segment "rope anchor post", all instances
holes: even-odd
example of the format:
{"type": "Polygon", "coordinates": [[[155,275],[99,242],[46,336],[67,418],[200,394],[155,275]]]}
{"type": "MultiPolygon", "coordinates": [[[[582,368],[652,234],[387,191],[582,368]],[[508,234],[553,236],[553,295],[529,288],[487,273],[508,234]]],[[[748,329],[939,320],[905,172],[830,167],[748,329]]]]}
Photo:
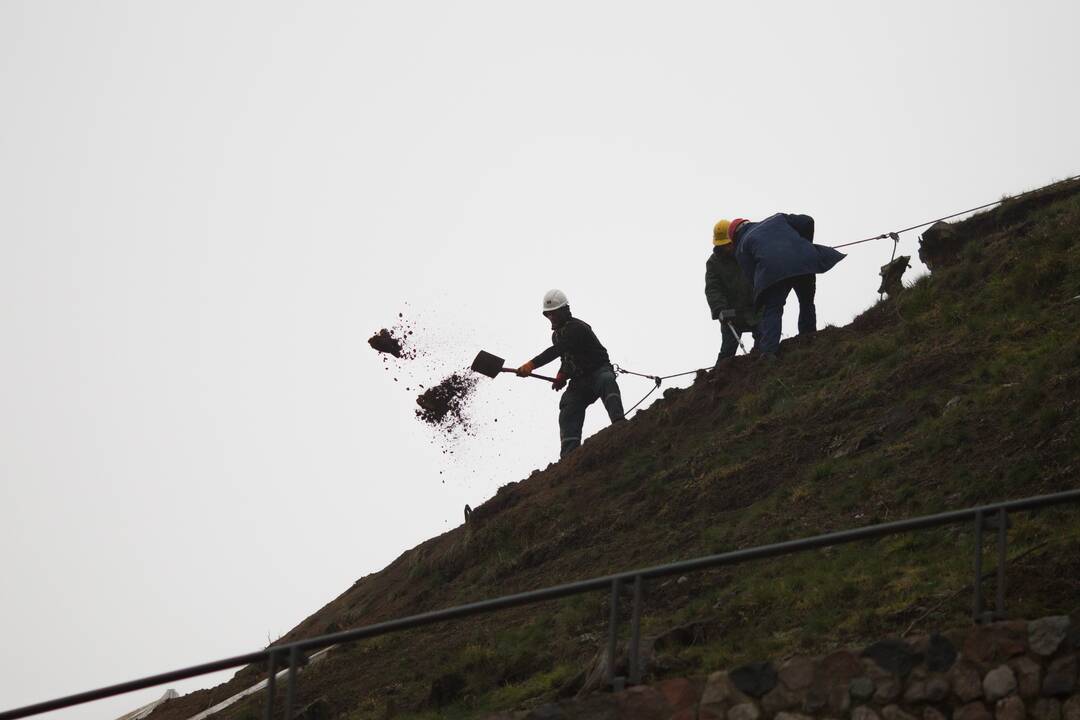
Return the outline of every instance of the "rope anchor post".
{"type": "MultiPolygon", "coordinates": [[[[883,267],[882,272],[883,278],[886,272],[885,268],[889,268],[895,260],[900,239],[898,232],[891,232],[880,236],[881,239],[888,238],[893,240],[893,246],[890,259],[886,266],[883,267]]],[[[884,300],[885,292],[885,280],[883,279],[881,288],[879,291],[879,302],[884,300]]]]}

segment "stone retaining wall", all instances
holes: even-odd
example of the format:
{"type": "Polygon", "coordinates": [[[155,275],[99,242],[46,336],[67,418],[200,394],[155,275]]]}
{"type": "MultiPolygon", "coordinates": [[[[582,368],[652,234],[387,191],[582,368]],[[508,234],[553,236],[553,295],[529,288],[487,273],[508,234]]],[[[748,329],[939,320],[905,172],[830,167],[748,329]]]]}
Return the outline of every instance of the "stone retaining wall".
{"type": "Polygon", "coordinates": [[[614,693],[597,693],[585,698],[544,705],[531,711],[498,715],[492,718],[524,720],[606,720],[616,718],[636,720],[1044,720],[1080,720],[1080,688],[1078,684],[1078,654],[1080,650],[1080,628],[1065,615],[1030,621],[1009,621],[905,640],[885,640],[860,650],[841,650],[822,657],[793,657],[777,665],[767,661],[701,677],[671,679],[614,693]]]}

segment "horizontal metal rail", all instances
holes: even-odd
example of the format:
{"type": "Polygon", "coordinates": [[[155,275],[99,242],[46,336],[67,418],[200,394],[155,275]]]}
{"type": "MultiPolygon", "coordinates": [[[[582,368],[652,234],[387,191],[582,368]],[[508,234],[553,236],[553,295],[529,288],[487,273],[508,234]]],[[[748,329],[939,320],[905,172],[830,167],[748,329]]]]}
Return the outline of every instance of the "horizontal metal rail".
{"type": "Polygon", "coordinates": [[[239,666],[269,662],[272,654],[277,660],[340,644],[460,618],[626,585],[634,585],[644,580],[776,557],[927,528],[956,524],[981,518],[1069,503],[1080,502],[1079,489],[897,521],[717,554],[584,580],[419,614],[349,630],[301,640],[259,651],[143,678],[11,710],[0,712],[0,720],[13,720],[239,666]]]}

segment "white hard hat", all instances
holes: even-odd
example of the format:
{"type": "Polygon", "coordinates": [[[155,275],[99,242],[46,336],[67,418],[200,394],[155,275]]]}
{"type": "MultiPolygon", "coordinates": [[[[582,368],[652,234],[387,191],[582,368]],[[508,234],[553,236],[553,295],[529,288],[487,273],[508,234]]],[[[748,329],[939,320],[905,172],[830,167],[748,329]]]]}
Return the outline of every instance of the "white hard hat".
{"type": "Polygon", "coordinates": [[[568,305],[568,300],[565,294],[561,290],[553,289],[546,292],[543,299],[543,312],[552,311],[564,307],[568,305]]]}

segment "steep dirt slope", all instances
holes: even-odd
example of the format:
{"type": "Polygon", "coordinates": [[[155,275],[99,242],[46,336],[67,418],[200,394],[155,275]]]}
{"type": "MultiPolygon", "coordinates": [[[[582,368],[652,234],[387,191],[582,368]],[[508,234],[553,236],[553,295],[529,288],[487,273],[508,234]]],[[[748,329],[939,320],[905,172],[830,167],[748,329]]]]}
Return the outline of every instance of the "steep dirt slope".
{"type": "MultiPolygon", "coordinates": [[[[772,366],[741,356],[665,397],[627,423],[601,431],[568,459],[507,487],[475,511],[471,522],[408,551],[383,571],[367,576],[290,632],[283,642],[488,597],[639,566],[1078,485],[1080,359],[1080,182],[1004,205],[957,225],[947,248],[935,248],[934,273],[841,328],[827,327],[813,338],[785,341],[781,361],[772,366]]],[[[969,528],[953,528],[695,575],[646,588],[645,629],[654,635],[691,622],[690,631],[666,635],[649,672],[655,677],[790,652],[813,652],[938,624],[963,622],[968,610],[972,540],[969,528]]],[[[597,594],[368,641],[340,649],[301,676],[301,705],[319,698],[329,716],[357,718],[434,714],[453,716],[534,704],[579,689],[582,671],[602,643],[607,599],[597,594]]],[[[1016,519],[1011,545],[1010,610],[1034,616],[1078,610],[1080,511],[1054,511],[1016,519]]],[[[169,702],[152,716],[154,720],[182,720],[259,679],[258,669],[248,667],[226,685],[169,702]]],[[[260,718],[261,697],[222,712],[222,718],[260,718]]]]}

